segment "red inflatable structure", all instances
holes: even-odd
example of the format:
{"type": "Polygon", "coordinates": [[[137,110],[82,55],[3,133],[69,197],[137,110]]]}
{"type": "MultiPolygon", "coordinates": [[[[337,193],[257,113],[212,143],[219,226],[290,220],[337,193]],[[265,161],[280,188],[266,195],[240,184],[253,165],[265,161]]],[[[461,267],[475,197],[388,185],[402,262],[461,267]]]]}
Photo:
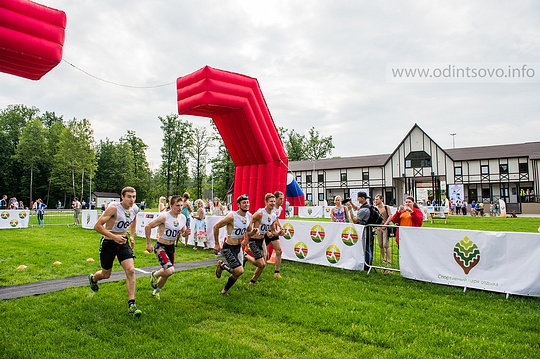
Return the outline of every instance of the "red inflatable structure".
{"type": "Polygon", "coordinates": [[[62,50],[65,38],[66,16],[64,12],[54,9],[26,0],[0,0],[0,71],[33,80],[38,80],[58,64],[62,58],[62,50]]]}
{"type": "MultiPolygon", "coordinates": [[[[264,207],[264,197],[266,193],[278,191],[286,192],[287,169],[288,159],[282,142],[264,99],[257,80],[240,74],[219,70],[207,66],[191,74],[177,79],[177,90],[178,110],[179,114],[199,116],[212,118],[235,165],[235,179],[233,200],[243,194],[248,194],[250,201],[250,211],[264,207]]],[[[233,207],[237,208],[236,202],[233,207]]]]}

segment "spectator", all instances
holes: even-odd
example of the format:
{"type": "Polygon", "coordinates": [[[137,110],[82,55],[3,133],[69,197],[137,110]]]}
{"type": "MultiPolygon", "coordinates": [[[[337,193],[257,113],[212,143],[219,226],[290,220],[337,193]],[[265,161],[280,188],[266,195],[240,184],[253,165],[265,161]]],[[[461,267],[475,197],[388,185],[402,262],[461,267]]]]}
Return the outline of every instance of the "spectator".
{"type": "Polygon", "coordinates": [[[96,206],[96,202],[95,197],[94,199],[90,201],[90,209],[93,210],[94,210],[96,206]]]}
{"type": "Polygon", "coordinates": [[[5,209],[7,209],[8,203],[7,199],[7,195],[3,195],[1,199],[0,200],[0,210],[5,209]]]}
{"type": "MultiPolygon", "coordinates": [[[[386,227],[377,227],[376,231],[382,262],[391,264],[392,260],[391,257],[391,249],[389,239],[389,232],[390,228],[386,227]]],[[[374,201],[374,205],[382,216],[383,218],[383,225],[388,225],[392,217],[392,213],[389,206],[385,205],[381,194],[377,194],[374,201]]]]}
{"type": "Polygon", "coordinates": [[[81,208],[82,206],[77,197],[75,197],[72,203],[72,207],[74,211],[74,224],[76,225],[80,225],[79,214],[80,216],[81,208]]]}
{"type": "Polygon", "coordinates": [[[62,208],[62,204],[60,200],[58,200],[57,205],[57,209],[61,209],[62,208]]]}
{"type": "Polygon", "coordinates": [[[162,196],[159,198],[158,211],[161,212],[165,211],[167,207],[165,203],[166,198],[163,196],[162,196]]]}
{"type": "Polygon", "coordinates": [[[221,203],[218,197],[214,197],[213,201],[211,205],[211,214],[217,216],[223,216],[225,213],[225,209],[223,205],[221,203]]]}
{"type": "Polygon", "coordinates": [[[205,219],[204,203],[202,199],[198,199],[195,203],[197,210],[190,216],[195,220],[192,227],[194,232],[194,245],[193,249],[196,250],[198,249],[198,243],[202,242],[205,250],[209,249],[207,242],[205,219]]]}
{"type": "MultiPolygon", "coordinates": [[[[405,198],[404,205],[401,205],[392,218],[392,222],[400,226],[408,226],[421,227],[423,223],[423,214],[419,207],[411,196],[405,198]]],[[[396,235],[396,242],[399,247],[399,228],[396,235]]]]}
{"type": "Polygon", "coordinates": [[[141,211],[144,211],[146,204],[146,203],[143,199],[140,203],[140,207],[141,211]]]}
{"type": "Polygon", "coordinates": [[[44,225],[44,210],[47,206],[46,204],[42,202],[41,198],[38,198],[36,202],[37,206],[37,210],[38,226],[44,225]]]}
{"type": "Polygon", "coordinates": [[[468,205],[467,201],[465,200],[463,200],[462,203],[462,213],[465,217],[467,215],[468,205]]]}
{"type": "Polygon", "coordinates": [[[335,206],[331,209],[330,214],[331,222],[339,222],[343,223],[351,221],[349,219],[348,212],[349,214],[349,212],[346,207],[345,208],[342,204],[342,200],[341,196],[337,195],[334,199],[335,206]]]}

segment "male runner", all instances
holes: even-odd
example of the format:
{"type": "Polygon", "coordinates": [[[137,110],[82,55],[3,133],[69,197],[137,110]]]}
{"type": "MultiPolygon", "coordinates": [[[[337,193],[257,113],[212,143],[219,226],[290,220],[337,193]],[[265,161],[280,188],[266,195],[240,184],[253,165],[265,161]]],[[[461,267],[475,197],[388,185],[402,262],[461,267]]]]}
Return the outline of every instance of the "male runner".
{"type": "Polygon", "coordinates": [[[276,215],[276,220],[275,229],[278,233],[271,237],[267,236],[265,237],[265,241],[266,245],[271,244],[276,254],[274,275],[277,278],[282,278],[280,272],[280,268],[282,260],[282,250],[280,242],[280,236],[284,236],[285,232],[282,226],[279,219],[282,211],[282,205],[284,198],[284,194],[280,191],[276,191],[274,194],[276,201],[275,207],[273,210],[276,215]]]}
{"type": "Polygon", "coordinates": [[[249,208],[249,199],[247,194],[237,197],[238,210],[230,213],[216,223],[213,228],[215,242],[214,251],[216,255],[221,251],[226,261],[219,260],[216,265],[215,273],[217,278],[220,278],[223,270],[226,270],[231,273],[225,286],[221,291],[224,296],[244,272],[243,263],[242,241],[246,233],[248,236],[251,234],[248,230],[252,217],[252,215],[248,212],[249,208]],[[224,241],[222,249],[219,240],[219,229],[226,226],[228,236],[224,241]]]}
{"type": "Polygon", "coordinates": [[[100,280],[109,278],[111,274],[114,260],[117,257],[126,275],[126,287],[128,295],[128,303],[129,313],[139,317],[143,312],[137,308],[135,304],[136,279],[135,275],[133,247],[134,247],[134,237],[136,230],[136,217],[139,210],[135,204],[136,196],[136,190],[132,187],[124,187],[121,192],[121,202],[109,206],[102,214],[93,228],[102,235],[100,250],[100,260],[102,269],[88,276],[90,287],[96,293],[99,288],[97,282],[100,280]],[[129,244],[126,232],[129,226],[130,231],[129,244]]]}
{"type": "Polygon", "coordinates": [[[154,252],[162,268],[151,273],[150,284],[154,290],[152,294],[156,299],[160,300],[160,292],[170,276],[175,272],[174,264],[175,260],[175,243],[178,238],[181,238],[184,233],[188,232],[188,236],[190,230],[186,225],[186,217],[182,214],[183,196],[175,195],[171,197],[169,204],[171,208],[169,212],[164,212],[145,226],[146,248],[148,252],[154,252]],[[158,227],[158,239],[154,247],[152,246],[151,235],[152,228],[158,227]]]}

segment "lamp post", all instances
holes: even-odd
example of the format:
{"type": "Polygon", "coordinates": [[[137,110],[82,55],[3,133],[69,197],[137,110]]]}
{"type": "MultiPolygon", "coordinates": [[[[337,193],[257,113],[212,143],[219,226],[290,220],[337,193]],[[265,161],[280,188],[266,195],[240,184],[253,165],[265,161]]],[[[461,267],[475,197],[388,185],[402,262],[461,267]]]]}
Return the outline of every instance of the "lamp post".
{"type": "Polygon", "coordinates": [[[455,148],[455,135],[458,133],[453,133],[449,134],[452,136],[452,141],[453,147],[451,148],[455,148]]]}

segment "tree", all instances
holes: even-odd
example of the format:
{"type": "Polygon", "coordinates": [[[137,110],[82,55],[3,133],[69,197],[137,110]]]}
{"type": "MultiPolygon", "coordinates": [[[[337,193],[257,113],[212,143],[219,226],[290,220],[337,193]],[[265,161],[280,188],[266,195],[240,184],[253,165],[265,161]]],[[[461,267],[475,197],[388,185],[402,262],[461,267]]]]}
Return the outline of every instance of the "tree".
{"type": "Polygon", "coordinates": [[[189,158],[189,149],[193,143],[193,131],[192,124],[186,121],[181,120],[178,115],[172,114],[165,117],[158,117],[162,124],[160,127],[164,133],[163,141],[163,145],[161,149],[162,157],[161,173],[165,179],[167,196],[174,192],[179,193],[185,191],[188,186],[189,176],[188,168],[189,158]],[[174,189],[172,185],[174,179],[174,189]]]}
{"type": "Polygon", "coordinates": [[[308,137],[297,133],[293,130],[290,131],[281,127],[279,131],[282,138],[285,138],[284,143],[287,153],[289,161],[315,160],[325,158],[328,156],[335,147],[332,142],[332,136],[324,137],[313,127],[312,126],[308,132],[308,137]]]}
{"type": "Polygon", "coordinates": [[[214,130],[212,135],[213,141],[216,145],[218,150],[216,156],[210,159],[212,169],[211,171],[213,191],[212,196],[216,196],[225,201],[226,196],[233,191],[235,167],[228,151],[221,137],[218,133],[212,121],[212,126],[214,130]]]}
{"type": "Polygon", "coordinates": [[[97,147],[98,160],[97,165],[98,169],[94,178],[96,188],[101,191],[108,192],[119,193],[122,188],[126,186],[133,186],[135,175],[135,162],[130,144],[126,142],[115,143],[107,138],[105,141],[101,140],[97,147]]]}
{"type": "Polygon", "coordinates": [[[148,148],[148,147],[141,138],[137,137],[134,131],[128,130],[126,135],[120,138],[120,142],[128,144],[129,148],[132,153],[133,163],[133,183],[131,184],[137,191],[137,196],[140,200],[144,199],[148,196],[151,182],[151,173],[145,152],[148,148]]]}
{"type": "Polygon", "coordinates": [[[14,157],[22,163],[25,169],[30,169],[29,201],[33,199],[33,184],[34,172],[40,163],[49,162],[45,136],[45,130],[40,119],[34,118],[26,123],[26,125],[21,132],[14,157]]]}
{"type": "Polygon", "coordinates": [[[195,127],[193,131],[193,144],[190,149],[190,153],[192,156],[194,161],[193,172],[194,185],[195,189],[195,194],[197,198],[203,198],[203,183],[206,176],[206,170],[208,151],[208,146],[210,146],[213,138],[208,135],[206,128],[195,127]]]}

